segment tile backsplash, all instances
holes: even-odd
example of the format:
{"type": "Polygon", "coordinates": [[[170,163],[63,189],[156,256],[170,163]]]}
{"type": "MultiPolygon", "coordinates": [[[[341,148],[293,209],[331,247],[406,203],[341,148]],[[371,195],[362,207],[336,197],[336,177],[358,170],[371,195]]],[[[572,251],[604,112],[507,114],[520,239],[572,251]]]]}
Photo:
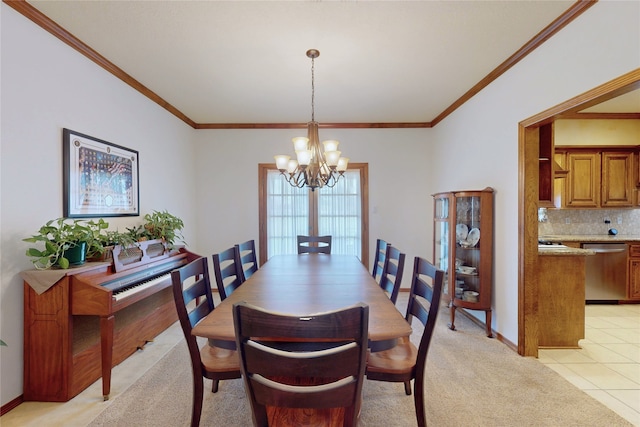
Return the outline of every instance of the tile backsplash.
{"type": "MultiPolygon", "coordinates": [[[[539,221],[538,231],[539,235],[604,235],[608,233],[609,228],[613,228],[617,229],[619,235],[635,235],[640,234],[640,209],[546,209],[546,220],[539,221]],[[604,223],[605,219],[611,220],[610,224],[604,223]]],[[[541,218],[540,211],[539,213],[539,220],[541,218]]]]}

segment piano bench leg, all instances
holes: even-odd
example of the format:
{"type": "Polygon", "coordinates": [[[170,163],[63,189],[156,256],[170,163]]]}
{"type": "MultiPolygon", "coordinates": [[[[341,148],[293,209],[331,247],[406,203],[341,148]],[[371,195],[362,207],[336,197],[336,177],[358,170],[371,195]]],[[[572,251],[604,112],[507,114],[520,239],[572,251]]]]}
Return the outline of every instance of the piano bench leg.
{"type": "Polygon", "coordinates": [[[212,392],[215,393],[218,391],[218,385],[219,381],[217,380],[212,380],[212,392]]]}
{"type": "Polygon", "coordinates": [[[108,395],[104,395],[103,398],[104,401],[110,400],[109,399],[110,396],[108,395]]]}

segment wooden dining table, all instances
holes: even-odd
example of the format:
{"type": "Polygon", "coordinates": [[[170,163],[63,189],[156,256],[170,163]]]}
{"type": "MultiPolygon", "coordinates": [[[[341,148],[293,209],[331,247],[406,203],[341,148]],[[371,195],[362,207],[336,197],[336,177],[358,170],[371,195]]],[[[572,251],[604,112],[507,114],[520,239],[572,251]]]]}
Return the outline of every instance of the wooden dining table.
{"type": "Polygon", "coordinates": [[[271,311],[291,315],[300,316],[340,309],[361,302],[369,306],[369,346],[372,352],[390,348],[396,343],[398,338],[409,336],[412,331],[411,327],[358,258],[350,255],[302,254],[300,255],[278,255],[271,258],[199,323],[192,330],[192,335],[208,338],[213,346],[228,348],[235,348],[235,335],[233,323],[232,308],[235,303],[243,301],[271,311]]]}

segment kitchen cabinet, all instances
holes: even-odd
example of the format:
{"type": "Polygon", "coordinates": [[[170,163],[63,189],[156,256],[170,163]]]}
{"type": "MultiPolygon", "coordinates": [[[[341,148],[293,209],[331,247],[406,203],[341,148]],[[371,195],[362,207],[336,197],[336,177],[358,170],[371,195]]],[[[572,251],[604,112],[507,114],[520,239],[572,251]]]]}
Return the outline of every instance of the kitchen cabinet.
{"type": "Polygon", "coordinates": [[[553,201],[554,199],[554,151],[553,128],[553,122],[539,127],[539,207],[554,207],[553,201]]]}
{"type": "Polygon", "coordinates": [[[471,191],[457,191],[434,194],[434,265],[445,272],[445,299],[449,304],[451,318],[449,328],[455,330],[455,316],[457,308],[485,311],[486,336],[492,337],[491,324],[491,310],[492,276],[494,190],[488,187],[483,190],[471,191]]]}
{"type": "Polygon", "coordinates": [[[568,151],[566,154],[566,161],[569,171],[566,181],[566,207],[594,208],[599,206],[600,199],[599,195],[600,189],[600,158],[597,152],[568,151]]]}
{"type": "Polygon", "coordinates": [[[553,123],[543,125],[539,127],[539,207],[560,207],[560,195],[562,191],[557,185],[563,181],[558,178],[565,178],[568,172],[565,168],[563,155],[558,156],[555,152],[553,123]]]}
{"type": "Polygon", "coordinates": [[[640,244],[630,244],[629,247],[628,268],[627,281],[627,297],[631,300],[640,300],[640,244]]]}
{"type": "Polygon", "coordinates": [[[538,256],[538,346],[549,348],[579,348],[579,340],[585,338],[585,271],[586,255],[549,255],[538,256]]]}
{"type": "Polygon", "coordinates": [[[568,174],[568,170],[566,166],[566,158],[565,153],[561,152],[555,152],[554,155],[555,162],[558,166],[558,170],[556,171],[555,178],[553,183],[554,187],[553,198],[553,207],[558,208],[562,208],[562,203],[566,178],[568,174]],[[563,178],[565,179],[558,179],[563,178]]]}
{"type": "Polygon", "coordinates": [[[610,208],[633,207],[635,202],[634,155],[634,151],[629,147],[557,147],[558,153],[564,155],[566,167],[569,171],[562,192],[563,196],[562,207],[571,208],[610,208]]]}
{"type": "Polygon", "coordinates": [[[633,206],[634,202],[634,188],[633,167],[634,153],[630,151],[613,152],[605,151],[601,153],[602,171],[602,193],[601,206],[606,208],[625,207],[633,206]]]}

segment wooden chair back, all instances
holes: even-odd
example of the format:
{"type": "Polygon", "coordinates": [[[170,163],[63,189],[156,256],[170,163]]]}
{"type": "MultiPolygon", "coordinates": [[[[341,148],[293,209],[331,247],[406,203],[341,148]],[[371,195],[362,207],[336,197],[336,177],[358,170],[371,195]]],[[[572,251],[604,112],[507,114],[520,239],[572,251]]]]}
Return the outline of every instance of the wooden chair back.
{"type": "Polygon", "coordinates": [[[406,395],[411,395],[411,381],[414,380],[414,400],[417,424],[420,427],[426,426],[426,422],[424,406],[424,379],[427,353],[431,342],[439,309],[444,277],[444,272],[437,269],[425,259],[415,256],[411,289],[405,318],[410,324],[415,316],[425,326],[417,348],[408,337],[399,339],[397,345],[390,349],[369,354],[368,358],[366,374],[367,379],[372,380],[404,383],[406,395]]]}
{"type": "Polygon", "coordinates": [[[332,411],[328,408],[340,408],[344,426],[356,426],[360,406],[363,377],[365,371],[368,336],[368,305],[358,304],[341,310],[305,316],[289,316],[266,311],[241,301],[233,306],[233,314],[236,340],[245,387],[252,408],[254,425],[259,427],[275,424],[280,420],[285,422],[290,416],[308,416],[320,425],[330,425],[329,420],[322,417],[335,417],[336,409],[332,411]]]}
{"type": "Polygon", "coordinates": [[[379,284],[381,278],[385,260],[387,247],[391,244],[381,239],[377,239],[376,244],[376,250],[374,254],[374,259],[372,272],[372,276],[379,284]]]}
{"type": "Polygon", "coordinates": [[[202,319],[214,310],[214,305],[207,259],[202,257],[192,261],[188,264],[171,272],[173,294],[179,320],[190,355],[193,378],[193,397],[191,427],[199,426],[201,415],[204,389],[203,378],[207,378],[213,380],[212,391],[217,393],[219,380],[236,378],[240,377],[239,363],[236,352],[211,347],[207,344],[200,350],[196,338],[191,332],[193,327],[202,319]]]}
{"type": "Polygon", "coordinates": [[[239,272],[242,276],[240,281],[245,282],[250,276],[258,270],[258,264],[254,240],[248,240],[248,241],[235,245],[237,258],[235,263],[239,268],[239,272]]]}
{"type": "Polygon", "coordinates": [[[238,262],[239,257],[237,253],[237,247],[234,246],[212,256],[213,260],[214,271],[217,288],[222,301],[244,282],[241,270],[242,269],[238,262]]]}
{"type": "Polygon", "coordinates": [[[415,257],[411,290],[407,307],[406,318],[410,324],[414,316],[425,326],[418,349],[415,366],[414,396],[418,426],[426,426],[426,421],[424,407],[424,383],[427,353],[431,342],[439,310],[444,278],[444,272],[438,269],[424,258],[415,257]]]}
{"type": "Polygon", "coordinates": [[[332,236],[309,236],[297,235],[297,244],[298,254],[311,253],[316,253],[331,254],[332,236]]]}
{"type": "Polygon", "coordinates": [[[395,246],[387,245],[387,253],[385,254],[384,265],[380,279],[380,287],[389,294],[389,298],[395,305],[400,290],[400,286],[402,283],[402,277],[404,270],[404,260],[406,255],[397,248],[395,246]]]}

